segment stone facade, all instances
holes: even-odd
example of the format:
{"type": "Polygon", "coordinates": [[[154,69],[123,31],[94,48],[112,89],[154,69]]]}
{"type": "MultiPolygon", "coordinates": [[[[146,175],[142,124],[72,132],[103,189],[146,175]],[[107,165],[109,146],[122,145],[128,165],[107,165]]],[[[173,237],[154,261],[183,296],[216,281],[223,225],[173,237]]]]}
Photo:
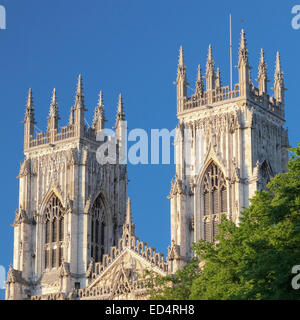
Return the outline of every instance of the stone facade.
{"type": "Polygon", "coordinates": [[[176,272],[193,257],[192,243],[202,239],[213,242],[217,231],[217,226],[223,214],[238,224],[241,210],[249,205],[249,199],[259,190],[264,188],[271,177],[286,170],[288,158],[288,133],[283,127],[285,123],[284,83],[279,54],[277,54],[274,87],[275,97],[269,97],[267,90],[268,75],[263,50],[261,54],[258,76],[258,89],[254,86],[251,78],[245,34],[242,30],[238,64],[239,82],[234,87],[221,85],[220,69],[216,70],[210,45],[204,78],[199,65],[195,93],[188,98],[186,70],[182,47],[180,51],[177,75],[177,115],[179,120],[175,142],[176,154],[176,174],[172,182],[170,195],[171,207],[171,243],[166,258],[135,236],[130,199],[126,205],[128,180],[126,166],[122,161],[125,113],[121,94],[118,103],[115,139],[117,150],[118,164],[100,164],[97,160],[97,149],[104,143],[96,139],[105,127],[105,114],[102,92],[96,108],[92,127],[87,130],[84,117],[85,107],[81,75],[78,80],[74,107],[71,108],[69,125],[58,129],[58,106],[55,89],[51,101],[47,131],[34,136],[35,119],[32,93],[29,89],[24,125],[24,146],[25,160],[21,163],[20,174],[19,206],[14,223],[14,261],[8,273],[6,300],[37,300],[146,299],[147,293],[142,280],[147,269],[161,276],[176,272]],[[207,81],[205,89],[203,78],[207,81]]]}
{"type": "Polygon", "coordinates": [[[254,87],[250,74],[250,67],[248,59],[248,52],[244,30],[242,30],[238,61],[239,82],[232,88],[221,85],[220,71],[215,72],[215,64],[213,58],[211,45],[209,49],[205,77],[203,77],[199,65],[195,93],[188,98],[187,93],[187,86],[186,71],[182,47],[180,51],[177,78],[177,115],[179,120],[175,142],[176,154],[176,175],[172,182],[170,197],[171,205],[171,240],[177,250],[177,257],[173,259],[172,273],[182,267],[193,255],[192,244],[201,239],[212,241],[217,231],[216,225],[224,214],[238,224],[241,210],[249,205],[249,199],[254,195],[256,190],[264,189],[271,177],[286,170],[288,158],[288,133],[283,127],[285,123],[284,84],[279,54],[277,53],[274,85],[275,97],[270,97],[267,92],[267,86],[268,78],[263,49],[261,55],[258,76],[259,88],[254,87]],[[205,91],[203,78],[207,79],[205,91]]]}

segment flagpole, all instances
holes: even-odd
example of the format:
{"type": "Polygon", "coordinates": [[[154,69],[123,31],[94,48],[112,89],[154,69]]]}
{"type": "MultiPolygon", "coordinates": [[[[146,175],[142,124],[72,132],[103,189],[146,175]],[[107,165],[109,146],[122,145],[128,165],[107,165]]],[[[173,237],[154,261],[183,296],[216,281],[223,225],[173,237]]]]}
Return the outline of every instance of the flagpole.
{"type": "Polygon", "coordinates": [[[232,76],[232,63],[233,65],[232,60],[232,28],[231,17],[231,13],[230,15],[230,91],[232,91],[232,81],[233,83],[232,76]]]}

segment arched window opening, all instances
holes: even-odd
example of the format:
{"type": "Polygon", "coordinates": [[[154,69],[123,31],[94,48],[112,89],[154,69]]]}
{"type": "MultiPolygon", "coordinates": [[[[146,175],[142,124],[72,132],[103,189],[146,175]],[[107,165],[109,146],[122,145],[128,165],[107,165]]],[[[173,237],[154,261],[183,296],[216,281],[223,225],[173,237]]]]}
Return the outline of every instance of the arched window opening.
{"type": "Polygon", "coordinates": [[[201,187],[201,194],[203,213],[202,217],[203,227],[203,240],[210,242],[214,241],[215,237],[218,233],[218,228],[217,226],[221,219],[221,215],[227,213],[227,188],[225,178],[223,173],[217,165],[213,161],[206,170],[201,187]]]}
{"type": "Polygon", "coordinates": [[[44,269],[58,268],[61,264],[63,260],[63,252],[64,230],[64,209],[59,199],[54,195],[53,195],[48,202],[44,212],[45,220],[45,235],[44,258],[44,269]]]}
{"type": "Polygon", "coordinates": [[[270,181],[273,175],[273,174],[272,170],[270,166],[267,162],[268,161],[264,161],[261,166],[260,169],[260,188],[258,189],[262,190],[267,188],[267,185],[270,181]]]}
{"type": "Polygon", "coordinates": [[[96,262],[101,262],[102,258],[106,251],[105,241],[106,237],[106,215],[105,206],[103,200],[100,195],[95,201],[91,210],[91,257],[93,257],[96,262]]]}

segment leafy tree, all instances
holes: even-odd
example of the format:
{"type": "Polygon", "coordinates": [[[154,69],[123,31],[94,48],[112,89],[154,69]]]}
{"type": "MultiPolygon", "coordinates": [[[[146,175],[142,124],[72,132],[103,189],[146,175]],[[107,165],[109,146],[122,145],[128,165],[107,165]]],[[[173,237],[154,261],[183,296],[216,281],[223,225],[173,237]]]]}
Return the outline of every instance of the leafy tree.
{"type": "Polygon", "coordinates": [[[194,249],[199,259],[205,262],[204,267],[199,270],[199,261],[194,260],[183,269],[179,271],[173,276],[153,279],[152,286],[148,286],[151,299],[190,299],[213,300],[243,299],[247,300],[262,299],[300,299],[300,290],[294,290],[291,285],[293,275],[291,271],[294,265],[300,265],[300,143],[299,146],[290,150],[293,154],[288,164],[288,172],[278,175],[271,180],[267,186],[268,190],[256,192],[255,196],[251,199],[249,208],[245,208],[241,214],[240,222],[238,226],[224,216],[220,225],[216,243],[210,243],[202,241],[194,245],[194,249]]]}
{"type": "Polygon", "coordinates": [[[199,261],[194,259],[182,269],[177,271],[175,275],[169,275],[165,277],[161,277],[156,274],[148,272],[148,275],[146,285],[148,289],[149,300],[188,300],[191,294],[191,289],[194,278],[195,280],[199,275],[200,271],[198,267],[199,261]]]}
{"type": "Polygon", "coordinates": [[[300,143],[298,148],[290,149],[293,153],[288,165],[288,172],[278,175],[267,184],[268,191],[257,192],[250,204],[249,208],[245,208],[238,227],[233,223],[224,218],[220,226],[216,244],[208,243],[201,241],[194,247],[198,256],[206,261],[204,269],[200,276],[193,283],[190,298],[195,299],[300,299],[300,292],[292,289],[291,282],[293,276],[291,272],[293,266],[300,264],[300,143]]]}

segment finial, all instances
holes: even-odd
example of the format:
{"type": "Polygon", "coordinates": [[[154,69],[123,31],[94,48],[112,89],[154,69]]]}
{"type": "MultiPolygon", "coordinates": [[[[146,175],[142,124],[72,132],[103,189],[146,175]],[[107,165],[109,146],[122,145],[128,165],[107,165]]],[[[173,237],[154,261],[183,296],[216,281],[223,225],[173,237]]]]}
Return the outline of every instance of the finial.
{"type": "Polygon", "coordinates": [[[248,51],[247,46],[246,35],[244,29],[242,29],[241,34],[240,46],[239,51],[239,67],[242,60],[249,68],[248,55],[248,51]]]}
{"type": "Polygon", "coordinates": [[[180,46],[179,53],[179,60],[178,65],[180,66],[184,66],[184,55],[183,48],[184,47],[180,46]]]}
{"type": "Polygon", "coordinates": [[[28,92],[27,102],[26,105],[26,109],[24,122],[28,119],[33,122],[34,122],[34,107],[33,98],[32,89],[30,88],[28,92]]]}
{"type": "Polygon", "coordinates": [[[134,236],[135,234],[135,226],[132,221],[132,215],[131,200],[132,199],[128,198],[127,209],[126,213],[126,217],[125,222],[123,226],[123,238],[130,236],[134,236]]]}
{"type": "Polygon", "coordinates": [[[125,121],[125,115],[123,103],[123,98],[121,93],[120,93],[118,102],[117,117],[117,123],[118,121],[118,120],[125,121]]]}
{"type": "Polygon", "coordinates": [[[54,87],[53,91],[51,103],[50,108],[50,116],[53,115],[51,116],[56,116],[58,111],[57,106],[57,101],[56,90],[54,87]]]}
{"type": "Polygon", "coordinates": [[[126,215],[126,224],[131,224],[132,222],[132,213],[131,200],[132,199],[128,198],[127,210],[126,215]]]}
{"type": "Polygon", "coordinates": [[[103,100],[103,93],[101,89],[99,96],[99,99],[98,106],[103,106],[104,105],[103,100]]]}
{"type": "Polygon", "coordinates": [[[56,93],[56,89],[54,88],[52,97],[51,101],[49,114],[48,121],[48,129],[57,129],[58,125],[59,116],[58,113],[58,107],[56,93]]]}
{"type": "Polygon", "coordinates": [[[53,104],[57,103],[56,90],[56,88],[53,89],[52,102],[53,104]]]}
{"type": "Polygon", "coordinates": [[[100,91],[98,104],[94,112],[94,116],[92,128],[96,130],[96,132],[100,131],[104,129],[105,117],[105,111],[103,99],[103,95],[102,91],[100,91]]]}
{"type": "Polygon", "coordinates": [[[265,50],[261,49],[260,57],[259,72],[258,78],[259,78],[263,75],[264,76],[266,76],[267,68],[266,61],[265,63],[264,51],[265,50]]]}
{"type": "Polygon", "coordinates": [[[208,69],[214,70],[214,61],[212,51],[212,47],[210,43],[208,50],[207,66],[207,70],[208,69]]]}
{"type": "Polygon", "coordinates": [[[208,50],[208,56],[206,66],[206,90],[210,90],[214,89],[215,85],[215,71],[214,62],[212,54],[212,47],[210,43],[208,50]]]}
{"type": "Polygon", "coordinates": [[[29,89],[27,101],[27,108],[33,107],[33,103],[32,90],[30,87],[29,89]]]}
{"type": "Polygon", "coordinates": [[[83,88],[82,77],[81,73],[78,77],[78,80],[76,94],[76,100],[75,98],[76,103],[75,103],[77,106],[78,102],[81,107],[85,106],[84,105],[84,99],[83,88]]]}
{"type": "Polygon", "coordinates": [[[81,95],[83,90],[82,81],[82,77],[81,73],[78,77],[77,92],[78,95],[81,95]]]}
{"type": "Polygon", "coordinates": [[[265,62],[264,51],[265,50],[261,49],[260,62],[260,64],[264,64],[265,62]]]}
{"type": "Polygon", "coordinates": [[[284,104],[284,91],[286,90],[284,84],[284,77],[281,65],[281,61],[279,52],[277,52],[276,59],[276,66],[274,78],[274,83],[275,99],[279,102],[284,104]]]}
{"type": "Polygon", "coordinates": [[[276,72],[281,72],[281,63],[280,54],[277,50],[276,61],[276,72]]]}
{"type": "Polygon", "coordinates": [[[199,63],[198,68],[196,84],[196,93],[202,95],[204,91],[204,86],[202,74],[201,67],[199,63]]]}
{"type": "Polygon", "coordinates": [[[267,85],[268,81],[267,74],[267,65],[265,61],[264,52],[263,48],[262,50],[261,48],[260,57],[260,63],[258,69],[258,77],[257,81],[259,82],[259,93],[261,96],[267,93],[267,85]]]}
{"type": "Polygon", "coordinates": [[[208,61],[209,61],[213,60],[212,53],[212,46],[213,45],[209,44],[208,55],[208,61]]]}
{"type": "Polygon", "coordinates": [[[241,49],[245,49],[247,46],[246,36],[244,28],[242,28],[241,33],[240,48],[241,49]]]}

